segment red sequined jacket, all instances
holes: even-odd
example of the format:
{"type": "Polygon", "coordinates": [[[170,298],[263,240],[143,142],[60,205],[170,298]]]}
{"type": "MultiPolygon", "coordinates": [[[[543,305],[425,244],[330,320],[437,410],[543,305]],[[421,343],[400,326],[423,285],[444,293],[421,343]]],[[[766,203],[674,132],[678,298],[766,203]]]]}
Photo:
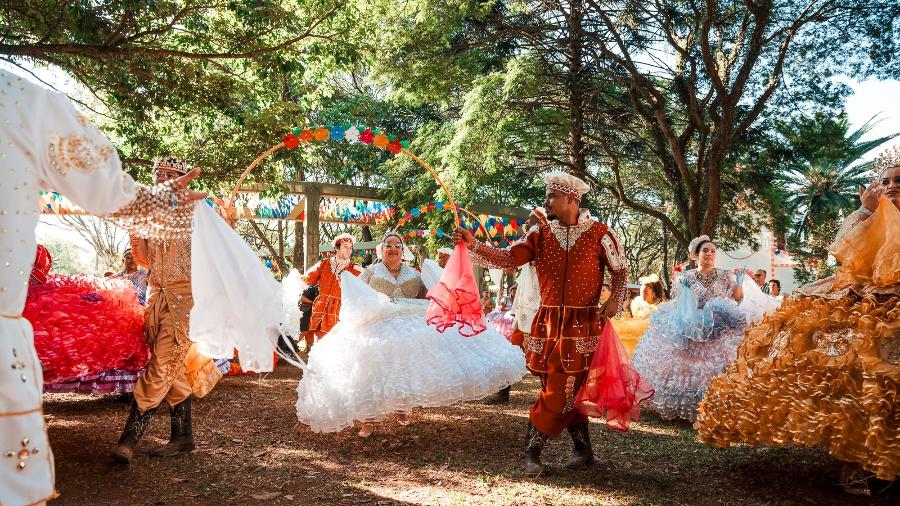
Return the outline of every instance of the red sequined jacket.
{"type": "Polygon", "coordinates": [[[612,300],[623,300],[626,288],[627,272],[624,254],[617,236],[604,224],[590,218],[582,217],[577,225],[569,226],[560,224],[557,220],[533,226],[520,241],[505,250],[477,242],[472,252],[475,263],[488,267],[507,269],[534,261],[540,289],[541,305],[534,319],[530,334],[525,340],[526,364],[531,371],[539,373],[547,371],[547,364],[551,353],[558,342],[563,370],[567,372],[587,371],[598,342],[604,320],[598,305],[605,269],[611,272],[612,300]]]}

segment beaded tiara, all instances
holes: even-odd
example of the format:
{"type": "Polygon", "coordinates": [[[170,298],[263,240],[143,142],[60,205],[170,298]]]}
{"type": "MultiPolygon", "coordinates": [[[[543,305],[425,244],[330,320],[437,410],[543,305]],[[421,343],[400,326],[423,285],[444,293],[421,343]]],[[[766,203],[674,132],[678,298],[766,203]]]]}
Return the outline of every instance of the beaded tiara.
{"type": "Polygon", "coordinates": [[[175,171],[180,173],[185,174],[191,171],[193,167],[190,165],[174,157],[169,156],[167,157],[158,157],[153,160],[153,170],[158,171],[162,169],[175,171]]]}
{"type": "Polygon", "coordinates": [[[876,173],[880,175],[883,172],[888,169],[900,166],[900,144],[886,150],[877,157],[874,162],[874,169],[876,173]]]}

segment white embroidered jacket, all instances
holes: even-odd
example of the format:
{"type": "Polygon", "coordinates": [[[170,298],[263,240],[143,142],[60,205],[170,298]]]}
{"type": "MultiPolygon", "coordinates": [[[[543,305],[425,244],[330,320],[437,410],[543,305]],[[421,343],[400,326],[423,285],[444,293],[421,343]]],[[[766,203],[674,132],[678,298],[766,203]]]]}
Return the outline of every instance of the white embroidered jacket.
{"type": "Polygon", "coordinates": [[[137,184],[122,170],[116,151],[106,138],[80,115],[62,95],[46,90],[10,72],[0,70],[0,504],[7,506],[38,503],[55,497],[53,458],[48,444],[41,404],[43,383],[41,366],[33,346],[32,325],[22,317],[30,274],[36,251],[35,229],[40,213],[39,190],[58,191],[92,214],[117,216],[125,221],[134,216],[145,223],[171,212],[175,194],[169,190],[159,192],[137,184]]]}

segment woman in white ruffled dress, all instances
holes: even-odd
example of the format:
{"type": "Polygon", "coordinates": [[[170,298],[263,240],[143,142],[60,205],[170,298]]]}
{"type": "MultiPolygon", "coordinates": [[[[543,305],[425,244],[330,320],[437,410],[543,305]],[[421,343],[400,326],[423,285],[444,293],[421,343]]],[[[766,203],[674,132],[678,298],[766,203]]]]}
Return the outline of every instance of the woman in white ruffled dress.
{"type": "Polygon", "coordinates": [[[645,405],[665,419],[696,420],[698,407],[712,378],[720,374],[736,357],[737,350],[743,339],[745,327],[779,305],[774,299],[762,293],[741,269],[734,272],[715,268],[716,246],[706,235],[692,240],[688,250],[699,268],[687,271],[675,280],[672,300],[662,304],[650,317],[649,327],[640,340],[632,357],[632,363],[642,377],[649,381],[655,391],[651,400],[645,405]]]}
{"type": "Polygon", "coordinates": [[[426,287],[440,278],[440,267],[427,260],[422,274],[402,262],[403,241],[397,233],[389,233],[382,242],[383,261],[370,266],[358,277],[342,276],[342,303],[339,322],[310,353],[308,363],[298,387],[297,413],[299,420],[317,432],[335,432],[363,421],[359,436],[368,436],[372,430],[371,422],[382,420],[392,413],[409,411],[413,408],[446,406],[456,402],[482,398],[520,380],[525,372],[523,352],[490,328],[471,338],[463,337],[453,327],[442,333],[425,323],[426,287]]]}

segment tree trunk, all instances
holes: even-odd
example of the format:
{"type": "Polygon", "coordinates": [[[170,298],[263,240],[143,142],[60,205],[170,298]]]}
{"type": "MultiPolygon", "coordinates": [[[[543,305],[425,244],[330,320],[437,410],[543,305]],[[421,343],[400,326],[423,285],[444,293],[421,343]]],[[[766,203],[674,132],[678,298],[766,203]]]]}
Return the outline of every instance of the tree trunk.
{"type": "MultiPolygon", "coordinates": [[[[304,269],[303,229],[304,231],[305,222],[297,219],[294,223],[294,247],[292,261],[295,268],[303,273],[304,269]]],[[[295,181],[303,181],[305,176],[302,167],[297,167],[295,170],[295,181]]]]}
{"type": "Polygon", "coordinates": [[[664,289],[667,295],[670,293],[671,286],[669,277],[672,270],[669,266],[668,241],[668,233],[665,224],[662,224],[662,249],[663,259],[662,263],[663,267],[662,280],[664,289]]]}
{"type": "Polygon", "coordinates": [[[571,3],[569,15],[567,19],[568,25],[569,41],[567,86],[569,94],[569,111],[571,124],[567,141],[569,161],[572,170],[579,177],[584,178],[587,172],[586,153],[584,138],[584,132],[585,126],[583,105],[586,86],[583,65],[583,8],[581,0],[576,0],[571,3]]]}
{"type": "Polygon", "coordinates": [[[278,242],[279,264],[284,264],[285,255],[284,248],[284,227],[283,220],[279,219],[277,222],[278,242]]]}
{"type": "Polygon", "coordinates": [[[294,244],[291,262],[296,269],[302,270],[303,255],[302,252],[302,230],[303,222],[299,220],[294,220],[294,244]]]}
{"type": "Polygon", "coordinates": [[[282,273],[286,272],[287,268],[282,257],[279,257],[274,247],[260,227],[256,224],[254,220],[250,219],[248,221],[254,231],[263,243],[271,256],[275,261],[279,269],[282,273]]]}

